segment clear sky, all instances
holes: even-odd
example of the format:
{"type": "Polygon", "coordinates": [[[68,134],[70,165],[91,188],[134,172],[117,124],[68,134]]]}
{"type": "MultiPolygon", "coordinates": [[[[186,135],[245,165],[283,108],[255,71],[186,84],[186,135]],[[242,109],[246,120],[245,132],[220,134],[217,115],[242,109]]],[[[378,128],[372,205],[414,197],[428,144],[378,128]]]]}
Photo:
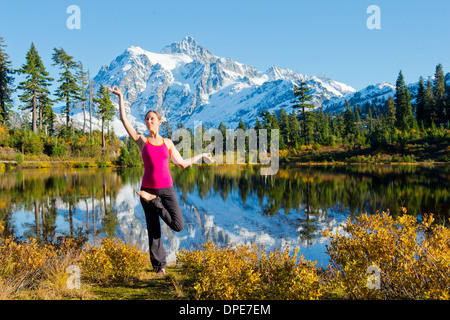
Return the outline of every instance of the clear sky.
{"type": "Polygon", "coordinates": [[[51,56],[55,47],[61,47],[77,60],[81,61],[94,77],[102,65],[107,65],[127,48],[134,45],[149,51],[158,52],[165,46],[190,35],[200,44],[218,56],[231,58],[239,62],[255,66],[258,70],[263,71],[274,65],[309,75],[324,73],[334,80],[348,84],[358,90],[371,84],[386,81],[394,84],[400,69],[408,83],[418,81],[419,76],[433,75],[437,63],[442,63],[446,74],[450,69],[450,0],[340,0],[147,0],[0,0],[0,35],[5,39],[6,49],[16,69],[24,63],[26,53],[33,41],[51,76],[58,78],[58,70],[51,66],[51,56]],[[70,4],[80,7],[81,29],[70,30],[66,23],[71,14],[66,12],[70,4]],[[377,5],[380,9],[380,29],[369,29],[365,23],[372,14],[365,12],[370,5],[377,5]]]}

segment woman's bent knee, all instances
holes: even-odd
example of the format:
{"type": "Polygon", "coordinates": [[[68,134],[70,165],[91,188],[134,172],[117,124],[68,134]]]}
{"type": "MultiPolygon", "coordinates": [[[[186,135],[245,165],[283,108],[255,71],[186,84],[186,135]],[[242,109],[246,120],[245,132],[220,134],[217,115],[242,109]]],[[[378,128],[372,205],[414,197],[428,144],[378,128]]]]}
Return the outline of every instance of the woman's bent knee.
{"type": "Polygon", "coordinates": [[[176,232],[179,232],[183,230],[184,228],[184,223],[182,222],[180,223],[178,223],[174,225],[172,229],[176,232]]]}

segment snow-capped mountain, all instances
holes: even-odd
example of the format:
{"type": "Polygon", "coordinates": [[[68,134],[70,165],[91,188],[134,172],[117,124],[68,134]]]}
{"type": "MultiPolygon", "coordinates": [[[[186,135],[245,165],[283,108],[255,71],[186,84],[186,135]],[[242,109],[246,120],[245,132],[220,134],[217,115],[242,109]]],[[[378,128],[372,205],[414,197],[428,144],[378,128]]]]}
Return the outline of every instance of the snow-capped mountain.
{"type": "MultiPolygon", "coordinates": [[[[344,107],[346,99],[350,105],[357,105],[362,106],[367,103],[383,104],[390,96],[394,99],[396,86],[386,82],[376,84],[370,85],[357,92],[352,92],[340,97],[333,98],[323,102],[322,106],[325,111],[333,113],[338,112],[344,107]]],[[[419,85],[419,81],[408,84],[408,90],[411,97],[411,102],[413,105],[416,101],[416,96],[418,92],[419,85]]],[[[434,76],[430,76],[422,78],[425,85],[429,81],[433,82],[435,78],[434,76]]],[[[450,87],[450,73],[447,73],[445,77],[446,84],[450,87]]]]}
{"type": "Polygon", "coordinates": [[[346,99],[350,105],[357,105],[362,106],[367,102],[372,103],[376,99],[383,101],[387,100],[390,96],[394,97],[395,91],[395,86],[386,82],[370,85],[363,89],[359,91],[347,94],[342,97],[332,99],[325,101],[322,105],[324,110],[328,112],[338,112],[344,107],[346,99]]]}
{"type": "MultiPolygon", "coordinates": [[[[102,84],[106,86],[118,86],[124,94],[125,106],[128,118],[138,131],[145,132],[144,117],[149,110],[157,110],[173,129],[180,123],[191,129],[196,121],[217,128],[221,121],[230,128],[236,128],[241,119],[248,125],[253,125],[257,116],[261,110],[278,111],[283,108],[290,114],[294,100],[293,86],[304,80],[311,90],[314,105],[323,107],[324,111],[334,113],[343,109],[346,100],[352,105],[376,102],[381,103],[395,94],[395,86],[386,82],[370,85],[358,92],[350,86],[333,80],[322,74],[315,76],[297,73],[291,70],[274,66],[263,72],[250,65],[239,63],[229,58],[219,57],[197,43],[193,38],[188,36],[181,41],[173,43],[165,47],[158,53],[149,52],[139,47],[132,46],[127,49],[107,66],[103,66],[95,77],[94,95],[102,84]]],[[[112,122],[115,133],[120,136],[125,136],[126,132],[117,113],[112,122]]],[[[71,119],[75,125],[81,128],[83,124],[83,113],[75,109],[71,119]]],[[[413,104],[418,88],[418,82],[408,85],[413,104]]],[[[65,117],[57,113],[57,121],[65,124],[65,117]]],[[[93,127],[98,129],[101,123],[93,117],[93,127]]],[[[113,96],[113,102],[118,112],[118,100],[113,96]]],[[[450,86],[450,74],[446,73],[446,81],[450,86]]],[[[433,80],[432,76],[423,80],[433,80]]]]}
{"type": "MultiPolygon", "coordinates": [[[[260,111],[264,109],[271,112],[284,108],[288,113],[292,110],[293,86],[302,80],[307,82],[311,90],[314,105],[319,106],[325,101],[337,98],[356,92],[352,87],[332,80],[323,75],[313,76],[296,73],[290,70],[273,66],[263,73],[254,67],[237,62],[229,58],[218,57],[200,45],[191,37],[186,38],[163,48],[160,53],[149,52],[141,48],[132,46],[106,66],[102,67],[94,79],[96,93],[100,85],[118,86],[124,94],[125,106],[130,121],[141,132],[145,132],[144,117],[149,110],[157,110],[172,127],[181,122],[187,127],[192,127],[195,121],[201,121],[206,124],[217,128],[222,120],[227,126],[236,127],[241,119],[247,124],[253,124],[260,111]]],[[[127,134],[117,117],[113,122],[114,130],[119,136],[127,134]]],[[[84,120],[81,112],[72,117],[77,126],[84,120]]],[[[117,99],[113,97],[113,102],[118,109],[117,99]]]]}

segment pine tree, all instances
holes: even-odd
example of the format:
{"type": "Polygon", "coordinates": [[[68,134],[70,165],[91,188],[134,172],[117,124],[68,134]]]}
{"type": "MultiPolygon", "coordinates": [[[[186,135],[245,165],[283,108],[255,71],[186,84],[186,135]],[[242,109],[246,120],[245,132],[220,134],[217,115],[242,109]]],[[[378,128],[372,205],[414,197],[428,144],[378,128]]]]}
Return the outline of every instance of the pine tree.
{"type": "MultiPolygon", "coordinates": [[[[385,112],[384,123],[386,127],[386,130],[388,134],[388,142],[391,143],[393,142],[394,132],[396,120],[395,116],[396,114],[395,107],[395,103],[391,96],[390,95],[385,105],[385,112]]],[[[377,128],[379,129],[379,130],[383,128],[383,126],[377,128]]]]}
{"type": "Polygon", "coordinates": [[[438,64],[436,67],[434,80],[433,83],[433,94],[435,99],[436,107],[436,119],[437,123],[445,122],[447,118],[446,111],[446,106],[445,83],[445,78],[442,65],[438,64]]]}
{"type": "Polygon", "coordinates": [[[58,98],[57,101],[65,101],[65,108],[63,111],[66,115],[66,127],[69,128],[70,121],[70,117],[71,105],[79,100],[80,100],[80,89],[78,85],[77,77],[72,74],[71,70],[77,70],[78,64],[73,61],[73,57],[68,55],[62,48],[58,49],[54,47],[54,52],[52,58],[54,62],[53,65],[57,65],[63,70],[60,74],[60,78],[58,82],[62,83],[55,93],[58,98]]]}
{"type": "MultiPolygon", "coordinates": [[[[219,125],[218,129],[221,134],[222,134],[223,146],[223,150],[226,150],[226,146],[227,128],[223,122],[222,121],[219,125]]],[[[256,121],[258,122],[258,118],[256,121]]]]}
{"type": "Polygon", "coordinates": [[[55,114],[52,107],[53,105],[53,101],[47,96],[49,95],[40,95],[38,101],[39,99],[39,107],[40,113],[39,122],[40,130],[41,130],[43,125],[45,127],[46,135],[50,136],[54,134],[55,130],[55,114]]]}
{"type": "Polygon", "coordinates": [[[83,65],[82,62],[78,62],[78,69],[76,73],[76,77],[79,83],[80,95],[79,99],[82,105],[83,115],[83,133],[85,133],[86,129],[86,102],[88,98],[87,95],[89,82],[88,81],[88,73],[84,71],[83,65]]]}
{"type": "Polygon", "coordinates": [[[344,114],[341,110],[341,112],[337,113],[334,118],[333,121],[333,134],[339,139],[343,137],[345,125],[344,127],[344,114]]]}
{"type": "Polygon", "coordinates": [[[290,143],[290,133],[289,118],[284,108],[281,108],[280,113],[279,125],[280,129],[280,148],[283,149],[290,143]]]}
{"type": "Polygon", "coordinates": [[[422,123],[424,122],[425,108],[425,88],[423,80],[423,79],[422,75],[419,80],[419,85],[417,94],[416,99],[415,111],[416,115],[416,119],[418,123],[422,123]]]}
{"type": "Polygon", "coordinates": [[[98,104],[97,109],[97,116],[101,119],[102,125],[102,148],[104,151],[106,147],[105,138],[105,126],[106,122],[112,120],[112,116],[115,114],[115,109],[111,101],[109,93],[102,84],[97,94],[97,98],[93,98],[94,102],[98,104]]]}
{"type": "Polygon", "coordinates": [[[238,124],[237,129],[242,129],[244,133],[245,133],[247,129],[246,128],[245,124],[244,124],[243,120],[240,120],[238,124]]]}
{"type": "Polygon", "coordinates": [[[312,121],[308,121],[308,117],[311,117],[311,113],[310,111],[314,109],[314,105],[309,101],[312,101],[312,97],[310,94],[310,90],[305,81],[301,81],[299,86],[295,85],[293,90],[295,98],[293,108],[296,109],[300,109],[300,123],[302,130],[302,136],[304,140],[305,145],[310,144],[310,132],[311,130],[310,125],[312,121]]]}
{"type": "Polygon", "coordinates": [[[272,115],[269,111],[263,110],[261,111],[260,111],[261,123],[263,129],[271,129],[272,127],[273,122],[272,115]]]}
{"type": "Polygon", "coordinates": [[[167,119],[164,123],[163,121],[161,128],[162,126],[163,133],[168,139],[172,139],[172,128],[168,120],[167,119]]]}
{"type": "Polygon", "coordinates": [[[430,80],[428,80],[427,83],[424,94],[424,123],[426,128],[430,127],[434,123],[438,123],[439,121],[437,117],[438,117],[437,105],[436,100],[433,93],[433,86],[430,80]]]}
{"type": "Polygon", "coordinates": [[[49,94],[48,87],[53,79],[49,77],[49,73],[46,71],[41,59],[33,43],[32,44],[26,56],[26,63],[19,69],[17,71],[25,75],[25,80],[19,84],[18,89],[23,90],[23,94],[19,96],[20,100],[25,103],[23,110],[30,109],[32,110],[32,127],[33,133],[37,133],[38,102],[38,99],[42,100],[41,105],[46,105],[44,101],[49,94]]]}
{"type": "Polygon", "coordinates": [[[317,113],[316,132],[316,134],[315,141],[322,145],[329,145],[331,141],[330,142],[329,129],[328,121],[321,105],[317,113]]]}
{"type": "Polygon", "coordinates": [[[89,109],[89,133],[91,137],[92,135],[92,118],[93,96],[92,92],[93,90],[93,80],[92,82],[90,78],[90,74],[89,70],[87,74],[88,76],[88,91],[89,95],[88,99],[89,109]]]}
{"type": "Polygon", "coordinates": [[[350,140],[354,140],[353,139],[357,134],[357,129],[353,112],[351,106],[347,100],[345,100],[344,122],[344,134],[350,138],[350,140]]]}
{"type": "Polygon", "coordinates": [[[290,145],[295,148],[298,149],[300,145],[301,141],[301,139],[299,127],[299,123],[295,111],[293,110],[291,114],[289,114],[289,130],[290,138],[289,136],[290,145]]]}
{"type": "MultiPolygon", "coordinates": [[[[446,84],[448,83],[446,79],[445,84],[446,100],[445,109],[445,113],[447,117],[446,120],[448,122],[450,122],[450,85],[446,84]]],[[[450,77],[450,73],[447,73],[446,78],[447,79],[449,79],[450,77]]],[[[448,125],[447,126],[448,128],[448,125]]]]}
{"type": "Polygon", "coordinates": [[[368,123],[368,127],[369,131],[372,131],[374,129],[373,120],[374,120],[372,114],[372,110],[370,107],[367,109],[366,116],[366,120],[368,123]]]}
{"type": "Polygon", "coordinates": [[[412,113],[411,100],[408,88],[405,82],[401,70],[396,82],[396,91],[394,101],[395,101],[396,117],[396,126],[401,129],[406,129],[411,127],[412,121],[412,113]]]}
{"type": "Polygon", "coordinates": [[[10,75],[14,73],[11,61],[10,62],[9,57],[3,49],[7,46],[3,44],[4,40],[1,36],[0,39],[0,123],[7,124],[9,119],[9,113],[12,106],[12,100],[11,95],[14,91],[13,86],[14,78],[10,75]]]}

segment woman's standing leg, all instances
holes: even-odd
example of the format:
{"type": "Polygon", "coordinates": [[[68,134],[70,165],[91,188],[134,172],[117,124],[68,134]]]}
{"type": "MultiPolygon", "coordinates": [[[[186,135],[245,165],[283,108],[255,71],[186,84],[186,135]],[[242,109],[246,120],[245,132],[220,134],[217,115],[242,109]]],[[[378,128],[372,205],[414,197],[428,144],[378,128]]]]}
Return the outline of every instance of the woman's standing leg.
{"type": "MultiPolygon", "coordinates": [[[[156,271],[166,268],[166,254],[161,236],[161,230],[159,218],[159,209],[152,204],[140,198],[141,203],[143,207],[145,215],[148,233],[150,260],[153,267],[156,271]]],[[[150,192],[154,194],[153,191],[147,190],[144,191],[150,192]]]]}
{"type": "Polygon", "coordinates": [[[184,227],[184,222],[181,210],[178,203],[174,185],[168,188],[158,189],[151,189],[142,188],[140,189],[157,196],[156,198],[150,201],[146,201],[141,196],[140,200],[145,212],[148,233],[150,257],[152,265],[157,271],[166,268],[166,254],[161,236],[161,230],[159,217],[173,230],[177,232],[181,231],[184,227]]]}

